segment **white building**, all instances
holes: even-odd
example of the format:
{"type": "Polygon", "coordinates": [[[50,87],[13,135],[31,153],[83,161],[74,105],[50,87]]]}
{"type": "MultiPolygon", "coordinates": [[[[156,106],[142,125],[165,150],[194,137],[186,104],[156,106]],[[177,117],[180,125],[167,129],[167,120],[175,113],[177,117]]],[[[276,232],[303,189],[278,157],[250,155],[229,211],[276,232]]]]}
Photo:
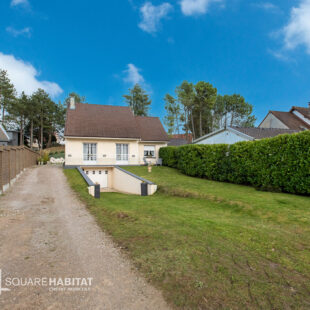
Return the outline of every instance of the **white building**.
{"type": "Polygon", "coordinates": [[[232,127],[228,127],[213,132],[199,138],[193,141],[193,144],[232,144],[243,141],[248,141],[259,140],[265,138],[269,138],[274,137],[281,134],[290,134],[299,132],[299,130],[282,129],[272,128],[250,128],[232,127]]]}

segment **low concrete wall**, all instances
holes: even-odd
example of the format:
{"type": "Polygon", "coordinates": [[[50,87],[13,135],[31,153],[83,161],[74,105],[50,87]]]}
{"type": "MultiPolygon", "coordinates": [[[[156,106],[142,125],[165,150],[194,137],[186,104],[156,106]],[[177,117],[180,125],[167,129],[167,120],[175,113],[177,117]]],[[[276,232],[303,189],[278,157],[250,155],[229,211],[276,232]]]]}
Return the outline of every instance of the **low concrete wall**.
{"type": "Polygon", "coordinates": [[[88,185],[88,191],[90,195],[96,198],[100,198],[100,186],[96,184],[94,184],[91,180],[86,174],[81,167],[78,167],[77,169],[80,173],[88,185]]]}
{"type": "MultiPolygon", "coordinates": [[[[142,183],[147,184],[147,195],[153,195],[157,190],[157,185],[145,179],[135,175],[128,171],[116,166],[112,167],[93,167],[89,170],[95,169],[93,170],[100,169],[107,169],[111,172],[110,174],[110,178],[108,182],[108,187],[117,191],[125,193],[138,195],[142,195],[141,186],[142,183]]],[[[86,182],[88,186],[88,193],[96,198],[100,198],[100,185],[94,183],[91,179],[91,175],[88,176],[83,169],[90,169],[88,168],[80,167],[76,167],[86,182]]]]}
{"type": "Polygon", "coordinates": [[[137,176],[117,166],[114,168],[113,181],[113,186],[116,190],[121,192],[139,195],[141,195],[141,184],[143,183],[147,183],[148,191],[148,195],[152,195],[156,192],[157,188],[157,185],[147,180],[137,176]]]}

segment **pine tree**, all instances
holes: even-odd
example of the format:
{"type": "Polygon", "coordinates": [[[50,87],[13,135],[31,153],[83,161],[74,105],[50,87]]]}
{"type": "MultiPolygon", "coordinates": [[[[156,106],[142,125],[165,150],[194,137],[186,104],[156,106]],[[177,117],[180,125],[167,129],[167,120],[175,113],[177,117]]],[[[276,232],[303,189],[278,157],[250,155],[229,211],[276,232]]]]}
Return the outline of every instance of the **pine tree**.
{"type": "Polygon", "coordinates": [[[7,107],[15,98],[15,94],[16,92],[14,86],[11,82],[8,76],[7,71],[0,69],[0,107],[2,111],[2,122],[4,125],[5,119],[5,114],[7,107]]]}
{"type": "Polygon", "coordinates": [[[125,99],[128,105],[132,110],[135,116],[146,116],[148,115],[149,107],[151,104],[151,100],[149,99],[149,95],[143,90],[139,84],[137,84],[131,89],[129,89],[129,95],[125,95],[123,96],[125,99]]]}
{"type": "Polygon", "coordinates": [[[19,98],[15,98],[15,100],[11,100],[9,104],[7,106],[7,110],[8,114],[7,119],[10,121],[12,121],[18,125],[20,133],[20,145],[24,145],[24,133],[26,124],[28,120],[30,101],[29,97],[23,92],[22,93],[19,98]]]}

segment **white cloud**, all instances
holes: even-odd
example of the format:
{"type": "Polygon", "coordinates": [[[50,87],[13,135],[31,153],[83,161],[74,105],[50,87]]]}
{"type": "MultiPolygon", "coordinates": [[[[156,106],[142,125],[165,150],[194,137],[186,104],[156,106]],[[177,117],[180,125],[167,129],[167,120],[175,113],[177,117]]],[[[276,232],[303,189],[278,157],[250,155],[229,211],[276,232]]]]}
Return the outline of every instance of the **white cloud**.
{"type": "Polygon", "coordinates": [[[0,68],[8,71],[8,75],[15,87],[18,93],[21,93],[23,90],[26,94],[30,95],[34,92],[39,88],[43,89],[53,97],[60,95],[63,91],[57,83],[46,81],[42,81],[38,80],[39,73],[31,64],[23,61],[24,60],[17,59],[12,55],[6,55],[0,52],[0,68]]]}
{"type": "Polygon", "coordinates": [[[17,37],[21,35],[28,37],[28,38],[31,37],[31,29],[30,27],[26,27],[22,29],[19,30],[14,28],[15,27],[8,27],[7,26],[6,31],[15,37],[17,37]]]}
{"type": "Polygon", "coordinates": [[[154,33],[159,30],[157,29],[159,28],[161,19],[165,18],[173,8],[171,4],[167,3],[164,3],[158,6],[154,6],[151,2],[146,2],[140,9],[141,17],[142,15],[142,20],[139,25],[139,26],[142,30],[147,32],[150,33],[154,33]]]}
{"type": "Polygon", "coordinates": [[[210,5],[213,3],[218,2],[222,2],[222,0],[181,0],[180,3],[183,14],[188,16],[195,15],[205,14],[208,10],[210,5]]]}
{"type": "Polygon", "coordinates": [[[124,82],[134,85],[138,83],[140,84],[144,83],[144,79],[142,75],[139,73],[140,69],[139,69],[133,64],[129,64],[127,65],[128,69],[123,72],[127,75],[123,78],[124,82]]]}
{"type": "Polygon", "coordinates": [[[305,45],[307,50],[308,54],[310,54],[310,0],[302,0],[298,7],[292,7],[289,23],[283,28],[284,38],[284,44],[285,48],[290,50],[294,49],[298,46],[305,45]]]}
{"type": "Polygon", "coordinates": [[[257,3],[253,5],[256,7],[267,11],[274,12],[280,11],[279,7],[274,4],[270,2],[260,2],[262,3],[257,3]]]}
{"type": "Polygon", "coordinates": [[[11,6],[24,5],[29,5],[29,4],[28,0],[12,0],[11,2],[11,6]]]}

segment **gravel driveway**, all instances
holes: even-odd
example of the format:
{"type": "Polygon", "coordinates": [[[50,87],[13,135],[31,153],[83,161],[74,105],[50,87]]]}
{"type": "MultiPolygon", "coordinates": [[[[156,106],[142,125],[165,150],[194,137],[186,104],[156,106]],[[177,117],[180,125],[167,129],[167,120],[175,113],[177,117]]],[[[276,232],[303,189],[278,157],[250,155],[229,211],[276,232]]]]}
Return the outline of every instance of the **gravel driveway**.
{"type": "Polygon", "coordinates": [[[41,166],[26,170],[16,182],[10,190],[0,197],[0,268],[2,272],[2,289],[9,287],[10,291],[0,291],[0,309],[108,309],[127,310],[154,309],[159,310],[168,308],[160,293],[141,278],[107,235],[102,232],[84,206],[75,196],[67,183],[61,168],[49,166],[41,166]],[[69,278],[68,286],[62,285],[66,278],[69,278]],[[29,285],[20,286],[25,283],[29,285]]]}

